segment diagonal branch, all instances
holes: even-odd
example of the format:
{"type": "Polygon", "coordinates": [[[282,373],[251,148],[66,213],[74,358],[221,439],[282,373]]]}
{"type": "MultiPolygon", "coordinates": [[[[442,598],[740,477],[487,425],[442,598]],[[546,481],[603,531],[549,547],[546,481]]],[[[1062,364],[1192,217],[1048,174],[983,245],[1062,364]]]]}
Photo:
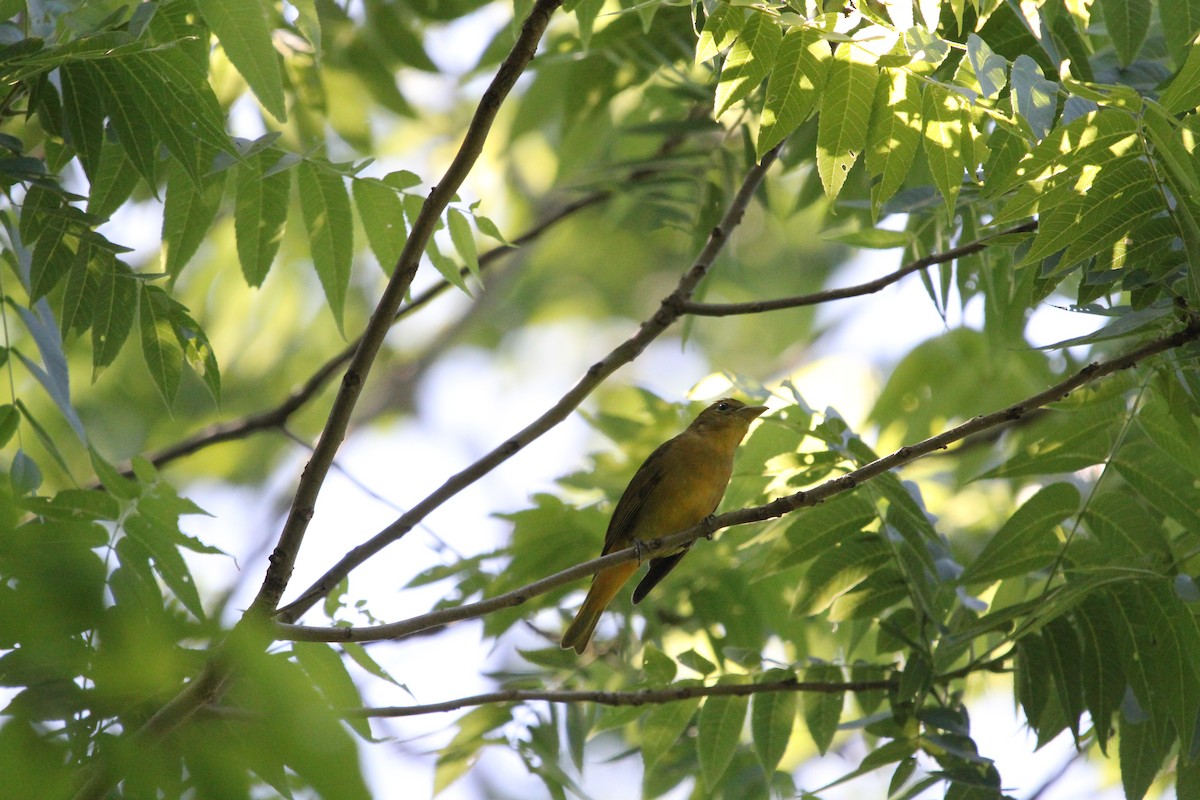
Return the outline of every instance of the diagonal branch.
{"type": "Polygon", "coordinates": [[[757,313],[815,305],[836,300],[865,295],[879,291],[909,275],[937,264],[945,263],[982,251],[998,237],[1035,231],[1037,227],[1037,221],[1029,221],[1005,230],[956,247],[911,261],[895,271],[876,279],[853,286],[822,291],[810,294],[769,300],[734,303],[707,303],[688,301],[683,304],[683,312],[698,316],[726,316],[757,313]]]}
{"type": "Polygon", "coordinates": [[[739,224],[755,192],[779,153],[777,146],[748,171],[721,221],[710,234],[706,243],[674,290],[662,300],[659,309],[643,323],[637,332],[588,369],[585,375],[550,408],[530,424],[474,463],[449,478],[437,489],[366,542],[352,549],[297,599],[277,613],[277,618],[287,622],[293,621],[331,590],[355,568],[393,542],[401,538],[431,512],[564,420],[591,392],[620,367],[632,361],[683,314],[682,306],[692,295],[724,247],[730,234],[739,224]]]}
{"type": "Polygon", "coordinates": [[[480,617],[497,610],[522,605],[530,599],[612,566],[673,551],[723,528],[776,518],[801,508],[814,506],[880,475],[977,433],[1018,420],[1037,409],[1064,398],[1082,386],[1134,366],[1143,360],[1200,338],[1200,317],[1192,316],[1181,330],[1147,343],[1106,361],[1092,363],[1044,391],[997,411],[976,417],[942,433],[905,447],[807,491],[796,492],[760,506],[740,509],[711,518],[680,532],[652,540],[584,562],[509,592],[478,602],[432,612],[398,622],[376,626],[348,627],[305,626],[276,623],[273,631],[276,639],[299,641],[358,642],[398,638],[450,623],[480,617]]]}
{"type": "Polygon", "coordinates": [[[314,513],[317,496],[349,426],[350,418],[376,356],[419,266],[421,257],[439,219],[480,155],[501,104],[531,60],[553,13],[563,0],[536,0],[516,42],[483,95],[457,153],[440,182],[431,191],[413,225],[392,275],[367,325],[345,373],[325,426],[298,485],[292,505],[269,564],[263,583],[248,613],[266,616],[273,612],[289,581],[305,532],[314,513]]]}
{"type": "MultiPolygon", "coordinates": [[[[150,462],[159,467],[217,444],[242,439],[261,432],[280,429],[327,384],[330,379],[352,358],[363,340],[361,336],[322,365],[314,373],[275,407],[247,415],[238,419],[212,425],[179,442],[168,446],[149,456],[150,462]]],[[[479,255],[479,270],[485,270],[513,251],[513,247],[521,247],[535,240],[555,225],[579,212],[603,202],[613,193],[611,189],[596,190],[554,210],[509,243],[513,246],[496,246],[479,255]]],[[[444,279],[420,293],[398,310],[392,320],[393,325],[438,297],[451,287],[451,283],[444,279]]],[[[469,268],[463,267],[461,271],[465,278],[469,268]]]]}

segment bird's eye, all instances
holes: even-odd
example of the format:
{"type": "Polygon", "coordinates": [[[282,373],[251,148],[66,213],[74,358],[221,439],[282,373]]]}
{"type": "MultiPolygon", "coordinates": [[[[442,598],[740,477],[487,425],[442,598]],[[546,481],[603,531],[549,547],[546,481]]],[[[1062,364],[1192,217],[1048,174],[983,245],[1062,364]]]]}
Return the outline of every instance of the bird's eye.
{"type": "Polygon", "coordinates": [[[721,401],[716,404],[716,409],[723,412],[727,411],[731,408],[731,404],[725,401],[721,401]]]}

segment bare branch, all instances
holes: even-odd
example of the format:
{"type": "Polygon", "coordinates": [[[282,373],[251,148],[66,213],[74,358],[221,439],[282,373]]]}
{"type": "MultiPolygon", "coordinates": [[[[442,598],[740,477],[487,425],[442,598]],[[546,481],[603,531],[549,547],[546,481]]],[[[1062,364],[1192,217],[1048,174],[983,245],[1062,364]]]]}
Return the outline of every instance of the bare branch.
{"type": "Polygon", "coordinates": [[[769,300],[734,303],[705,303],[690,301],[683,303],[683,312],[698,316],[726,316],[757,313],[822,304],[827,302],[870,294],[879,291],[909,275],[937,264],[946,263],[983,250],[998,237],[1037,230],[1037,221],[1030,221],[1022,224],[959,246],[912,261],[893,272],[879,278],[853,286],[822,291],[810,294],[769,300]]]}
{"type": "Polygon", "coordinates": [[[553,13],[563,0],[536,0],[516,42],[482,97],[457,153],[439,184],[432,189],[411,229],[392,275],[366,327],[342,380],[324,429],[299,482],[291,509],[271,558],[264,581],[248,613],[267,616],[274,611],[289,580],[320,489],[349,426],[350,418],[379,349],[419,266],[420,259],[442,213],[461,185],[481,153],[500,105],[530,61],[553,13]]]}
{"type": "Polygon", "coordinates": [[[275,623],[274,633],[278,639],[299,641],[356,642],[398,638],[450,623],[479,617],[497,610],[522,605],[530,599],[613,565],[672,551],[723,528],[776,518],[801,508],[814,506],[895,468],[942,449],[973,434],[1018,420],[1038,408],[1066,398],[1072,391],[1101,378],[1134,366],[1142,360],[1200,338],[1200,318],[1191,317],[1185,327],[1175,333],[1153,340],[1126,353],[1103,362],[1094,362],[1046,390],[998,411],[976,417],[947,431],[900,449],[841,476],[828,480],[812,489],[785,496],[761,506],[740,509],[711,518],[685,530],[652,540],[584,562],[509,592],[478,602],[432,612],[395,623],[376,626],[350,627],[303,626],[275,623]]]}
{"type": "Polygon", "coordinates": [[[352,549],[297,599],[277,613],[277,618],[286,622],[294,620],[332,589],[355,568],[390,544],[403,536],[431,512],[564,420],[594,389],[619,368],[633,360],[681,316],[683,303],[690,297],[725,245],[730,234],[740,222],[756,190],[778,154],[778,147],[765,155],[760,163],[750,168],[720,223],[711,232],[705,245],[673,291],[662,300],[659,309],[643,323],[637,332],[588,369],[585,375],[550,408],[530,424],[474,463],[447,479],[440,487],[366,542],[352,549]]]}

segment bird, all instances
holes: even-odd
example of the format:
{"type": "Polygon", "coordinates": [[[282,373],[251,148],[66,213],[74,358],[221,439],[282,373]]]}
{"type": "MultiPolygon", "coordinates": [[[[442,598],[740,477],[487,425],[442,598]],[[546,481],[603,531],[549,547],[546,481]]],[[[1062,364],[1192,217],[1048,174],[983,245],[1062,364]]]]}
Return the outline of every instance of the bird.
{"type": "MultiPolygon", "coordinates": [[[[753,420],[768,409],[764,406],[751,406],[733,398],[723,398],[705,408],[685,430],[656,448],[638,469],[618,502],[609,523],[601,556],[686,529],[711,516],[722,499],[731,476],[734,454],[753,420]]],[[[561,638],[561,647],[583,653],[604,610],[641,564],[627,561],[596,573],[584,602],[561,638]]],[[[676,565],[690,547],[690,543],[675,552],[650,559],[649,569],[633,592],[633,603],[639,603],[676,565]]]]}

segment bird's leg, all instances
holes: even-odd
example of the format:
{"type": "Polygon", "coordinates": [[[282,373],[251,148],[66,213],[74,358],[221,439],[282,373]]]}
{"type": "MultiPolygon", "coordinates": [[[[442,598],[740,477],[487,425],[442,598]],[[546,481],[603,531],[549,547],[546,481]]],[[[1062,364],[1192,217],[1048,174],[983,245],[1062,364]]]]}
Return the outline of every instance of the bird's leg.
{"type": "MultiPolygon", "coordinates": [[[[709,514],[703,521],[706,526],[711,526],[713,522],[716,518],[716,514],[709,514]]],[[[712,541],[715,531],[710,528],[705,532],[705,540],[712,541]]]]}
{"type": "Polygon", "coordinates": [[[637,562],[639,566],[643,563],[643,542],[637,538],[633,538],[633,544],[637,557],[637,562]]]}

